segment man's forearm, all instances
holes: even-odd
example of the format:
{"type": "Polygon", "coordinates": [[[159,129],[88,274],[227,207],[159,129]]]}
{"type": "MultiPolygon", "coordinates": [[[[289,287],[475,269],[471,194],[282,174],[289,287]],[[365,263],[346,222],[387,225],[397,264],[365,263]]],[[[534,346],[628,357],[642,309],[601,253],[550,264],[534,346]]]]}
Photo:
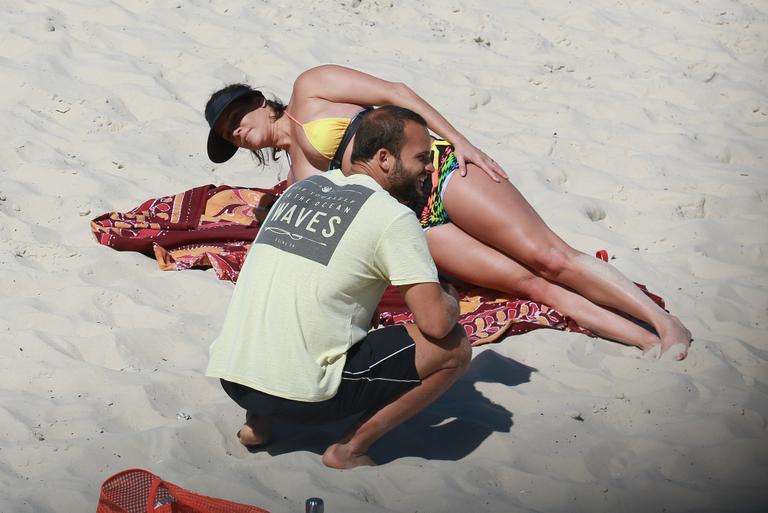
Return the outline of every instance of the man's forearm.
{"type": "Polygon", "coordinates": [[[456,326],[460,312],[458,294],[453,286],[435,283],[422,283],[399,287],[404,296],[407,304],[413,315],[414,321],[423,334],[434,339],[441,339],[448,335],[456,326]]]}
{"type": "Polygon", "coordinates": [[[459,306],[460,302],[458,293],[455,288],[450,284],[441,284],[444,291],[444,304],[445,314],[451,326],[455,325],[458,321],[460,310],[459,306]]]}

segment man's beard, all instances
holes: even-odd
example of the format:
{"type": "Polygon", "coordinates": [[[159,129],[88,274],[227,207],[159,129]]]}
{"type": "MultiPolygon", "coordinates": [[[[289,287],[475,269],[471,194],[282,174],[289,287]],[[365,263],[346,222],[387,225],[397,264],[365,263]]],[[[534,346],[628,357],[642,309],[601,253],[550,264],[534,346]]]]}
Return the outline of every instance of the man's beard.
{"type": "Polygon", "coordinates": [[[419,214],[431,190],[431,181],[428,174],[423,171],[419,174],[415,174],[407,170],[398,159],[390,179],[390,186],[388,190],[390,195],[419,214]],[[422,177],[424,179],[423,186],[421,182],[422,177]]]}

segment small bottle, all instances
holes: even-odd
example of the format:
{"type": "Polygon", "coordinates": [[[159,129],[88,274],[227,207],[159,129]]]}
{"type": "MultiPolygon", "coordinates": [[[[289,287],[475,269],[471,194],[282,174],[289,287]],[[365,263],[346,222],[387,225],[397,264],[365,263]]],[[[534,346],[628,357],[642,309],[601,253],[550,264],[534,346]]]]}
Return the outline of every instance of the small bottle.
{"type": "Polygon", "coordinates": [[[305,513],[324,513],[324,503],[322,499],[317,497],[313,498],[306,499],[305,508],[305,513]]]}

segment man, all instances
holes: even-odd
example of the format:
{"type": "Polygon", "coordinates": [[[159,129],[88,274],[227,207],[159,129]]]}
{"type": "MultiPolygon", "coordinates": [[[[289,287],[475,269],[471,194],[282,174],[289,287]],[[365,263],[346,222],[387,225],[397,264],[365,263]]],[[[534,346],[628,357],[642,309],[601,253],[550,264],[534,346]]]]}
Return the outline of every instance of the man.
{"type": "Polygon", "coordinates": [[[367,113],[356,134],[349,172],[336,170],[310,177],[291,186],[271,209],[242,269],[220,336],[212,344],[208,376],[220,378],[224,389],[246,412],[246,422],[237,436],[251,450],[269,442],[272,418],[280,418],[310,425],[363,413],[358,425],[325,451],[321,461],[332,468],[347,468],[374,464],[366,451],[380,437],[421,410],[448,389],[466,369],[472,352],[463,329],[457,325],[458,305],[454,289],[449,295],[441,286],[422,231],[414,213],[402,204],[416,199],[433,169],[430,158],[430,140],[424,118],[406,109],[390,106],[367,113]],[[399,288],[414,316],[415,324],[367,331],[383,291],[391,283],[399,288]]]}

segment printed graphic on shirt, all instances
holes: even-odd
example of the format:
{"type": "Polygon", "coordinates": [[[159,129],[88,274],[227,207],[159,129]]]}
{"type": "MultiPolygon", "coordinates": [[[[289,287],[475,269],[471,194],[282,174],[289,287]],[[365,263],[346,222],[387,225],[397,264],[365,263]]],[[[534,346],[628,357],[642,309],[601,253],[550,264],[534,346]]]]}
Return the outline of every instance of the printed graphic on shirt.
{"type": "Polygon", "coordinates": [[[363,205],[374,191],[361,185],[337,185],[325,177],[317,175],[298,182],[289,188],[271,208],[268,216],[260,228],[255,244],[266,244],[290,253],[310,259],[323,265],[327,265],[335,251],[339,242],[363,205]]]}

